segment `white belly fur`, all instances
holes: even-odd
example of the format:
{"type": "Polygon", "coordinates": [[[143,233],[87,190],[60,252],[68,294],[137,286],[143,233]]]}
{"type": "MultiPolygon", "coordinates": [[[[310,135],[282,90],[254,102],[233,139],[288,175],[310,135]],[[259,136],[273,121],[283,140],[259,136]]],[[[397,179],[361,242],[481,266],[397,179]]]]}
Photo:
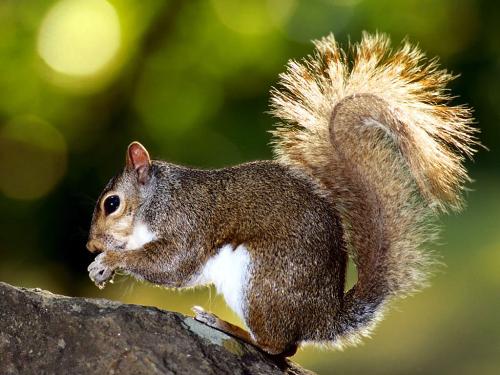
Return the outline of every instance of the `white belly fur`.
{"type": "Polygon", "coordinates": [[[212,283],[214,284],[218,293],[223,295],[225,300],[228,305],[240,318],[244,320],[244,313],[246,309],[246,302],[245,297],[249,275],[250,263],[250,257],[248,251],[244,245],[240,245],[235,249],[230,245],[225,245],[220,248],[216,254],[208,260],[194,283],[198,285],[212,283]]]}

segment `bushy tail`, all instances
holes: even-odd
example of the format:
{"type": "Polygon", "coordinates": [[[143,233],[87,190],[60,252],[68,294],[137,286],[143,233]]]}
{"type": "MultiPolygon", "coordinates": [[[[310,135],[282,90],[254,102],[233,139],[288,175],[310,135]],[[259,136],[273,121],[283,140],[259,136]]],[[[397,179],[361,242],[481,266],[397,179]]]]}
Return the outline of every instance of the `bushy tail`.
{"type": "Polygon", "coordinates": [[[476,142],[470,110],[462,106],[450,106],[445,85],[455,77],[439,69],[435,60],[427,61],[418,49],[405,42],[397,51],[391,51],[388,36],[363,34],[362,41],[343,52],[332,35],[315,42],[315,53],[300,63],[291,61],[286,72],[280,76],[281,88],[272,91],[272,113],[283,121],[275,130],[275,152],[279,160],[302,169],[321,182],[330,194],[342,218],[348,249],[357,267],[358,280],[355,286],[345,294],[342,309],[325,339],[339,346],[357,343],[363,336],[367,336],[380,318],[387,303],[393,296],[404,296],[421,288],[425,283],[431,257],[421,247],[436,234],[429,221],[437,211],[461,208],[464,185],[469,179],[463,165],[465,156],[472,156],[476,142]]]}

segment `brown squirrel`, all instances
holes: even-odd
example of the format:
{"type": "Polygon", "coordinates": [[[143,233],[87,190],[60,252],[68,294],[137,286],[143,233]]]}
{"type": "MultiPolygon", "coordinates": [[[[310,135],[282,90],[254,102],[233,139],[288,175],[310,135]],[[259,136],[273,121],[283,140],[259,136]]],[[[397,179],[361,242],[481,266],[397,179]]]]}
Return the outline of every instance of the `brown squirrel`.
{"type": "Polygon", "coordinates": [[[406,42],[396,51],[391,51],[388,36],[364,34],[360,42],[343,51],[332,35],[315,42],[315,52],[301,63],[291,60],[285,73],[280,76],[280,88],[272,91],[272,113],[283,121],[273,132],[276,160],[254,162],[217,170],[198,170],[151,159],[145,148],[135,141],[128,147],[125,168],[107,184],[94,211],[88,245],[89,251],[102,251],[88,268],[90,277],[101,288],[117,270],[165,287],[182,288],[213,283],[229,305],[245,322],[248,332],[198,308],[194,308],[197,320],[254,344],[270,354],[292,355],[301,343],[321,343],[340,347],[357,343],[371,332],[391,300],[419,290],[425,283],[432,256],[421,248],[436,236],[431,220],[440,211],[461,208],[464,185],[469,179],[463,165],[465,156],[471,157],[477,144],[470,109],[463,106],[451,106],[445,85],[455,77],[438,68],[435,60],[427,61],[419,50],[406,42]],[[358,278],[354,287],[345,292],[346,266],[350,255],[357,268],[358,278]]]}

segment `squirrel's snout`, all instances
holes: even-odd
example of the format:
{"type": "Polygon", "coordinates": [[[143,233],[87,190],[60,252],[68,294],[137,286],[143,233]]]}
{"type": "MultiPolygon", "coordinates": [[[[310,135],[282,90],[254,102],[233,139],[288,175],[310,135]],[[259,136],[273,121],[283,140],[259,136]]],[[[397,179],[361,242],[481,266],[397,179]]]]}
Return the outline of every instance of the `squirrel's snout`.
{"type": "Polygon", "coordinates": [[[96,252],[102,252],[104,247],[102,243],[97,240],[93,239],[87,242],[86,246],[89,251],[93,253],[96,252]]]}

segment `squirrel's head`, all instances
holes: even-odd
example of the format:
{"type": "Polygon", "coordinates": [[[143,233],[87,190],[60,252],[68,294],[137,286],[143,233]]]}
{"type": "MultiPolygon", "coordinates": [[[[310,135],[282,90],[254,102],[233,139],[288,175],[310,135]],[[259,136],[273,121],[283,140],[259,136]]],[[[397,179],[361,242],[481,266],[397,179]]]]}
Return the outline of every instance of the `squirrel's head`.
{"type": "Polygon", "coordinates": [[[134,248],[137,236],[135,219],[143,201],[144,192],[147,188],[148,183],[151,178],[151,162],[148,151],[139,142],[133,142],[128,147],[126,155],[126,165],[122,172],[110,180],[99,198],[94,210],[87,247],[90,252],[126,249],[134,248]]]}

